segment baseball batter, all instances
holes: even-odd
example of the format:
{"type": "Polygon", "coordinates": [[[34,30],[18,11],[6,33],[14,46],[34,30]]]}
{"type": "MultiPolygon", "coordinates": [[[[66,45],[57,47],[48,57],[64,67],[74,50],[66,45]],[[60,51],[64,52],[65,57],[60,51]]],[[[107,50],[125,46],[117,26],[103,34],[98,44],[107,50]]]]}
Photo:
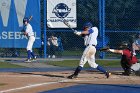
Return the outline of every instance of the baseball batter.
{"type": "Polygon", "coordinates": [[[80,36],[81,35],[83,36],[84,34],[84,43],[86,47],[81,58],[79,65],[76,69],[74,73],[75,74],[73,74],[67,77],[70,79],[76,78],[82,69],[86,62],[88,62],[91,67],[94,68],[95,68],[100,71],[104,73],[107,78],[109,78],[109,77],[111,73],[107,72],[104,68],[95,63],[95,59],[96,47],[97,43],[98,29],[97,27],[92,27],[92,24],[90,22],[86,22],[88,23],[85,23],[83,27],[84,27],[84,31],[80,32],[76,31],[74,32],[75,34],[80,36]]]}
{"type": "Polygon", "coordinates": [[[28,56],[26,61],[24,62],[31,62],[32,58],[34,60],[36,60],[36,56],[34,54],[32,49],[35,39],[34,33],[32,27],[29,23],[29,20],[26,16],[23,20],[24,28],[23,26],[24,31],[24,35],[26,35],[28,39],[27,48],[26,47],[27,51],[27,54],[28,56]]]}

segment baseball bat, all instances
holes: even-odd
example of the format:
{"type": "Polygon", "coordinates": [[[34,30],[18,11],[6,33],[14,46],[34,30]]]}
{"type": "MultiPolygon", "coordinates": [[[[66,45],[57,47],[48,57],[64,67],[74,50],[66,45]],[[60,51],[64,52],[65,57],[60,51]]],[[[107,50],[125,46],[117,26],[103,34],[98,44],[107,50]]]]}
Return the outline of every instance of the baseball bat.
{"type": "Polygon", "coordinates": [[[29,19],[29,21],[31,21],[33,17],[34,16],[30,16],[29,19]]]}
{"type": "Polygon", "coordinates": [[[71,26],[66,20],[63,20],[63,23],[73,31],[75,31],[71,26]]]}

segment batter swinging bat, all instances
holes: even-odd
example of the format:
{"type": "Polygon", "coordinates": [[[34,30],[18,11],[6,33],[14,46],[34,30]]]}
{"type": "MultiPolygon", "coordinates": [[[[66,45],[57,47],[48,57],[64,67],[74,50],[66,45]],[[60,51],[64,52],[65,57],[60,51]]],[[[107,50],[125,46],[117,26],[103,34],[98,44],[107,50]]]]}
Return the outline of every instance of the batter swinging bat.
{"type": "Polygon", "coordinates": [[[65,19],[63,22],[63,23],[73,31],[75,31],[71,26],[65,19]]]}
{"type": "MultiPolygon", "coordinates": [[[[74,33],[77,32],[77,31],[73,29],[69,23],[65,20],[62,22],[74,32],[74,33]]],[[[84,33],[83,35],[80,36],[85,37],[84,33]]]]}

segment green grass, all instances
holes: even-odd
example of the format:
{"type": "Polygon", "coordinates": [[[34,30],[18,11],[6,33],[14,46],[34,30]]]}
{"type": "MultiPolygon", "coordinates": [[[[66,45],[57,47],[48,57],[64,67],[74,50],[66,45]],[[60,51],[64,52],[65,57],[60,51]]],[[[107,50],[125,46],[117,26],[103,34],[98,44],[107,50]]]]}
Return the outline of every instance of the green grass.
{"type": "MultiPolygon", "coordinates": [[[[51,65],[63,67],[74,67],[78,66],[79,62],[79,60],[66,60],[62,61],[56,61],[48,62],[49,65],[51,65]]],[[[120,63],[119,60],[96,60],[96,63],[103,66],[116,67],[120,67],[120,63]]],[[[25,67],[21,66],[9,63],[10,62],[0,62],[0,68],[23,68],[25,67]]],[[[89,67],[88,63],[86,63],[84,67],[89,67]]]]}
{"type": "MultiPolygon", "coordinates": [[[[57,61],[49,62],[48,64],[56,66],[65,67],[75,67],[79,64],[79,60],[65,60],[63,61],[57,61]]],[[[117,67],[120,67],[120,63],[119,60],[96,60],[96,63],[103,66],[117,67]]],[[[88,63],[86,63],[84,67],[89,67],[88,63]]]]}
{"type": "Polygon", "coordinates": [[[69,56],[73,56],[82,55],[82,52],[84,52],[79,50],[67,51],[66,50],[62,52],[62,55],[69,56]]]}
{"type": "Polygon", "coordinates": [[[21,66],[13,64],[6,62],[0,62],[0,68],[23,68],[25,67],[21,66]]]}

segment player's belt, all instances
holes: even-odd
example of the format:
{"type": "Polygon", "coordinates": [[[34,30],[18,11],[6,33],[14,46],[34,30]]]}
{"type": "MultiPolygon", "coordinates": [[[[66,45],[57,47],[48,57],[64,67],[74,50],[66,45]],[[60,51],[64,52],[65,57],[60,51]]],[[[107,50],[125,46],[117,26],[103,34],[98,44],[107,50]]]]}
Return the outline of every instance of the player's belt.
{"type": "MultiPolygon", "coordinates": [[[[97,45],[92,44],[92,46],[96,46],[97,45]]],[[[89,46],[89,45],[90,44],[86,45],[89,46]]]]}
{"type": "Polygon", "coordinates": [[[32,35],[28,37],[34,36],[35,35],[32,35]]]}

